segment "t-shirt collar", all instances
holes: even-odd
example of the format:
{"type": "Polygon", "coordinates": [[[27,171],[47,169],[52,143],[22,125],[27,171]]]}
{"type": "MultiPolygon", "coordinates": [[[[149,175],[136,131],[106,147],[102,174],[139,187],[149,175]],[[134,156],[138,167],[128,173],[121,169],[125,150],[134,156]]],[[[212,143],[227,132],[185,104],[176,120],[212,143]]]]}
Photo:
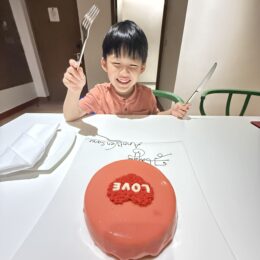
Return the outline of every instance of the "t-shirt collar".
{"type": "Polygon", "coordinates": [[[121,101],[126,101],[124,100],[130,101],[136,98],[137,92],[137,83],[135,84],[132,94],[128,97],[123,97],[119,95],[118,94],[115,90],[115,89],[111,83],[110,84],[111,91],[113,96],[117,98],[121,101]]]}

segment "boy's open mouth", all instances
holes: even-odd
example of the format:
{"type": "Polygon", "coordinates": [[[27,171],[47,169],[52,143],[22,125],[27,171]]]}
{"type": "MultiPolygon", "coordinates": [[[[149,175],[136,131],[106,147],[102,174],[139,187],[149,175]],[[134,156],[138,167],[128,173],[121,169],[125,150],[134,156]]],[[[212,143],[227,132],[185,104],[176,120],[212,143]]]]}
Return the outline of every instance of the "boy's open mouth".
{"type": "Polygon", "coordinates": [[[121,84],[127,84],[132,80],[128,79],[121,79],[117,78],[117,81],[121,84]]]}

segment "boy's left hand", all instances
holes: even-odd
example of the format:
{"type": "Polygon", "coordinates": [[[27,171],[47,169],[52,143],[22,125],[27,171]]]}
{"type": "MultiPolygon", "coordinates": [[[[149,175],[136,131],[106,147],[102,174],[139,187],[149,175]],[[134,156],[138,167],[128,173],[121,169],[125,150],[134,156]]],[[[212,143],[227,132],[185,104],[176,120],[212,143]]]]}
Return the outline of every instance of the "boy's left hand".
{"type": "Polygon", "coordinates": [[[176,117],[181,118],[185,117],[185,116],[187,113],[191,105],[192,104],[188,104],[176,103],[171,109],[171,115],[172,115],[176,117]]]}

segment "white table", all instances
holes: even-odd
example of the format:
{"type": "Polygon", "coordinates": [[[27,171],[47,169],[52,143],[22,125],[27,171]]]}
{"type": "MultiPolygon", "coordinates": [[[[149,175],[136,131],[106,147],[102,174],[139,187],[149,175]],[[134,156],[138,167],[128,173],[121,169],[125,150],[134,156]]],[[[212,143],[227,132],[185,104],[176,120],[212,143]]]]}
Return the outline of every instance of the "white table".
{"type": "Polygon", "coordinates": [[[236,259],[260,259],[260,249],[259,245],[260,237],[260,205],[259,201],[260,197],[260,129],[250,124],[251,118],[231,117],[216,118],[200,118],[189,121],[188,124],[190,130],[185,137],[185,143],[198,181],[203,191],[208,204],[226,240],[233,252],[236,259]]]}
{"type": "MultiPolygon", "coordinates": [[[[131,140],[157,143],[181,142],[191,166],[187,171],[191,171],[191,176],[179,176],[176,182],[176,189],[182,192],[183,205],[187,205],[191,199],[190,207],[183,208],[181,214],[190,212],[193,226],[189,228],[190,233],[182,229],[182,225],[190,223],[180,223],[180,231],[176,233],[177,241],[173,258],[163,258],[163,254],[157,258],[162,259],[240,259],[260,259],[260,249],[258,245],[260,238],[260,226],[258,222],[260,218],[260,205],[258,201],[260,197],[260,190],[258,186],[260,182],[260,129],[250,124],[250,120],[260,120],[260,117],[193,117],[189,120],[181,120],[168,116],[152,116],[135,119],[119,118],[115,116],[103,115],[92,116],[81,121],[70,124],[65,123],[62,114],[25,114],[0,128],[1,150],[19,134],[19,130],[25,130],[35,123],[44,122],[60,122],[62,129],[67,128],[75,130],[77,134],[77,138],[74,148],[61,165],[50,174],[40,174],[37,178],[31,179],[7,181],[0,182],[0,259],[27,259],[30,254],[30,241],[40,229],[36,226],[43,226],[46,213],[53,205],[57,196],[61,195],[68,180],[69,170],[79,158],[75,158],[85,140],[87,135],[93,136],[97,133],[113,139],[131,140]],[[190,190],[180,189],[188,182],[183,178],[188,178],[190,190]],[[201,228],[201,233],[196,232],[201,228]],[[178,246],[178,241],[183,242],[178,246]]],[[[37,242],[42,243],[48,238],[46,234],[41,236],[42,240],[37,242]]],[[[39,258],[43,253],[38,250],[39,258]]]]}

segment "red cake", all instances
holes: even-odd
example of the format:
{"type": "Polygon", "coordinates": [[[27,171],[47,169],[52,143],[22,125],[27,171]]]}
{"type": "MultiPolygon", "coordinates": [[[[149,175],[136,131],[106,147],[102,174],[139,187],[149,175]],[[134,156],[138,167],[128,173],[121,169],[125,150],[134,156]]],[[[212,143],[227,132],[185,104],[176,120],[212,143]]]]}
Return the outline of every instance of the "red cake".
{"type": "Polygon", "coordinates": [[[86,189],[84,201],[84,213],[87,226],[92,238],[97,246],[103,250],[107,254],[112,255],[120,259],[138,259],[148,255],[155,256],[159,254],[165,246],[170,243],[175,233],[177,217],[176,208],[176,199],[174,189],[166,177],[156,168],[146,163],[133,160],[122,160],[111,163],[102,168],[93,176],[86,189]]]}

